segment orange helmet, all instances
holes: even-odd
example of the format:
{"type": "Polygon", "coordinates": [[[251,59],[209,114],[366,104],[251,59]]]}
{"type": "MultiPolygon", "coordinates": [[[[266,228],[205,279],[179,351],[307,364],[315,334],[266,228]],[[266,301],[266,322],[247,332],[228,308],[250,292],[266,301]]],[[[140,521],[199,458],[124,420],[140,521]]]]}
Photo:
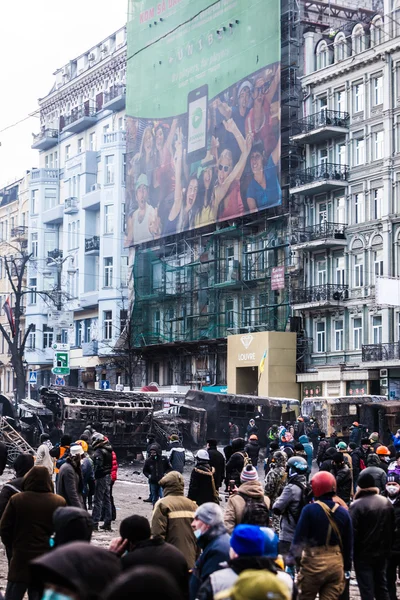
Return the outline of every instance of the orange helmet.
{"type": "Polygon", "coordinates": [[[390,454],[391,454],[389,450],[386,446],[380,445],[376,450],[376,454],[381,455],[390,456],[390,454]]]}
{"type": "Polygon", "coordinates": [[[253,440],[258,441],[258,436],[254,434],[252,434],[251,436],[250,434],[249,440],[253,440]]]}
{"type": "Polygon", "coordinates": [[[320,471],[313,476],[311,480],[311,484],[314,496],[317,498],[325,494],[329,493],[336,492],[336,481],[334,475],[327,471],[320,471]]]}
{"type": "Polygon", "coordinates": [[[304,421],[303,417],[298,417],[298,419],[296,419],[300,422],[304,422],[304,421]]]}
{"type": "Polygon", "coordinates": [[[359,425],[360,424],[356,421],[351,424],[355,427],[358,427],[359,425]]]}

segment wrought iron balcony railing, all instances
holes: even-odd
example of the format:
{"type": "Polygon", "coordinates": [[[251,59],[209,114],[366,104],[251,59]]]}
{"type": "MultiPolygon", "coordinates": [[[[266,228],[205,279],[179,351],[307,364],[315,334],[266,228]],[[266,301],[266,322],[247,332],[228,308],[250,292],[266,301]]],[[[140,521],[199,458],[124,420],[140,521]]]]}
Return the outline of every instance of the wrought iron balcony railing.
{"type": "Polygon", "coordinates": [[[315,225],[307,226],[303,229],[292,232],[292,244],[328,239],[328,238],[335,239],[345,239],[345,228],[348,227],[344,224],[325,221],[315,225]]]}
{"type": "Polygon", "coordinates": [[[80,119],[86,117],[94,117],[96,114],[96,109],[87,105],[83,105],[72,110],[70,114],[65,116],[64,127],[70,125],[80,119]]]}
{"type": "Polygon", "coordinates": [[[349,169],[347,165],[332,163],[321,163],[321,164],[301,170],[297,170],[292,173],[290,179],[290,187],[292,188],[314,183],[320,181],[330,180],[335,181],[347,181],[349,169]]]}
{"type": "Polygon", "coordinates": [[[109,91],[104,94],[104,104],[105,104],[118,97],[126,94],[126,86],[124,85],[115,85],[110,88],[109,91]]]}
{"type": "Polygon", "coordinates": [[[92,236],[91,238],[85,239],[85,252],[99,250],[100,246],[100,237],[98,236],[92,236]]]}
{"type": "Polygon", "coordinates": [[[334,127],[349,128],[350,118],[350,113],[330,110],[322,110],[318,112],[298,120],[294,123],[293,128],[294,134],[303,134],[324,127],[334,127]]]}
{"type": "Polygon", "coordinates": [[[291,304],[302,304],[320,302],[337,302],[345,300],[348,298],[348,285],[326,284],[315,286],[305,288],[293,289],[291,295],[291,304]]]}
{"type": "Polygon", "coordinates": [[[58,260],[58,259],[62,259],[63,255],[63,251],[57,248],[51,251],[48,251],[47,262],[48,264],[52,264],[52,262],[58,260]]]}
{"type": "Polygon", "coordinates": [[[364,345],[362,347],[362,362],[373,362],[393,360],[400,360],[400,342],[393,342],[391,343],[387,343],[364,345]]]}

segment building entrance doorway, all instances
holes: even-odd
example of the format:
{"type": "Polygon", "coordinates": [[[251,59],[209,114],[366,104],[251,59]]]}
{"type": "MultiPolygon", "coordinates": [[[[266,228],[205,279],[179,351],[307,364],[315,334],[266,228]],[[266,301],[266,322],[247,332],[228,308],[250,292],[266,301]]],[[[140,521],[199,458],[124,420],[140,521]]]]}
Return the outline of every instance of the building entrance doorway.
{"type": "Polygon", "coordinates": [[[236,367],[236,394],[249,395],[258,395],[258,367],[236,367]]]}

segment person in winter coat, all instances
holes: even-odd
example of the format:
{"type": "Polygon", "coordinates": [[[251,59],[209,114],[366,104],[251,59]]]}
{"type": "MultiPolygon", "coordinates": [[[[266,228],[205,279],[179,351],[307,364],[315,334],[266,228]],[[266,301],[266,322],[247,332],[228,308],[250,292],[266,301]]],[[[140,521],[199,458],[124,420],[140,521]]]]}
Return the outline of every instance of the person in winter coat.
{"type": "Polygon", "coordinates": [[[313,451],[313,446],[309,439],[307,435],[303,435],[299,437],[299,442],[304,445],[303,446],[307,456],[307,457],[308,470],[310,474],[312,469],[313,451]]]}
{"type": "Polygon", "coordinates": [[[202,449],[197,452],[196,459],[196,464],[191,473],[188,494],[188,498],[194,501],[199,506],[204,503],[209,502],[214,502],[219,503],[219,495],[216,489],[214,481],[214,469],[210,466],[209,459],[209,455],[207,451],[202,449]]]}
{"type": "Polygon", "coordinates": [[[367,456],[371,453],[370,448],[370,443],[368,438],[363,438],[361,441],[361,445],[353,451],[351,456],[352,460],[353,468],[353,476],[354,488],[356,485],[360,472],[364,470],[367,466],[367,456]]]}
{"type": "Polygon", "coordinates": [[[118,476],[118,463],[116,454],[113,449],[112,454],[112,461],[111,474],[110,495],[111,507],[112,521],[116,521],[116,509],[113,496],[113,488],[118,476]]]}
{"type": "Polygon", "coordinates": [[[396,433],[397,434],[394,434],[390,433],[391,439],[396,452],[399,451],[400,451],[400,429],[398,429],[396,433]]]}
{"type": "Polygon", "coordinates": [[[389,463],[388,472],[388,474],[392,472],[395,472],[400,478],[400,452],[397,452],[396,455],[396,460],[389,463]]]}
{"type": "Polygon", "coordinates": [[[92,510],[92,501],[95,488],[94,469],[93,461],[92,460],[88,453],[88,443],[84,440],[80,439],[75,443],[81,445],[84,452],[83,456],[81,458],[81,463],[82,481],[83,485],[82,494],[84,505],[86,509],[92,510]]]}
{"type": "Polygon", "coordinates": [[[326,438],[324,432],[321,432],[320,437],[320,441],[319,441],[316,459],[318,465],[320,468],[321,463],[325,460],[325,456],[326,452],[330,447],[330,443],[329,442],[326,438]]]}
{"type": "Polygon", "coordinates": [[[84,504],[82,494],[83,487],[81,467],[81,457],[84,453],[83,449],[81,445],[75,444],[70,447],[70,454],[60,469],[57,482],[57,493],[65,499],[67,506],[72,506],[84,509],[84,504]]]}
{"type": "Polygon", "coordinates": [[[387,562],[390,556],[395,522],[394,510],[390,501],[379,494],[379,490],[375,485],[374,476],[365,469],[359,476],[357,484],[357,490],[354,501],[350,506],[349,510],[352,521],[354,534],[354,565],[358,584],[362,600],[370,600],[373,596],[378,600],[389,600],[386,576],[387,562]]]}
{"type": "Polygon", "coordinates": [[[386,572],[389,595],[390,600],[397,600],[396,585],[397,577],[400,567],[400,476],[393,472],[388,475],[385,491],[383,494],[391,503],[394,509],[395,523],[395,527],[392,546],[386,572]]]}
{"type": "Polygon", "coordinates": [[[388,447],[382,445],[377,448],[376,453],[380,460],[380,467],[386,472],[384,473],[388,473],[389,464],[390,460],[390,451],[388,447]]]}
{"type": "MultiPolygon", "coordinates": [[[[58,461],[59,461],[65,457],[66,458],[69,453],[69,449],[72,442],[72,439],[70,435],[66,434],[61,437],[60,444],[53,447],[50,451],[50,456],[58,461]]],[[[56,466],[54,470],[55,473],[58,474],[60,468],[56,466]]]]}
{"type": "Polygon", "coordinates": [[[235,481],[234,482],[237,487],[240,485],[240,476],[243,469],[250,461],[248,454],[244,451],[245,443],[243,438],[238,438],[232,441],[232,448],[233,452],[226,465],[226,477],[225,479],[227,488],[231,481],[235,481]]]}
{"type": "Polygon", "coordinates": [[[35,462],[36,466],[45,466],[48,470],[51,477],[53,475],[54,467],[54,463],[53,459],[50,454],[50,451],[53,447],[50,441],[49,434],[43,433],[40,437],[40,445],[37,450],[36,455],[36,460],[35,462]]]}
{"type": "MultiPolygon", "coordinates": [[[[286,483],[287,477],[286,466],[287,462],[287,458],[285,453],[279,450],[272,455],[271,468],[265,478],[265,486],[264,490],[266,495],[270,500],[270,504],[272,507],[281,494],[286,483]]],[[[277,534],[279,531],[279,516],[272,512],[272,526],[277,534]]]]}
{"type": "Polygon", "coordinates": [[[288,555],[290,551],[290,547],[296,527],[298,521],[304,504],[304,499],[306,488],[306,476],[308,468],[307,463],[303,458],[294,456],[287,462],[288,481],[282,493],[272,506],[273,512],[280,516],[279,547],[279,554],[288,555]]]}
{"type": "MultiPolygon", "coordinates": [[[[374,486],[378,488],[380,493],[384,491],[386,483],[387,477],[385,471],[381,468],[380,463],[379,457],[375,454],[370,454],[367,459],[367,468],[361,473],[367,473],[371,475],[374,479],[374,486]]],[[[359,481],[361,474],[357,481],[357,486],[359,481]]]]}
{"type": "Polygon", "coordinates": [[[325,457],[319,468],[320,471],[325,471],[332,472],[333,468],[333,466],[332,462],[333,458],[337,452],[335,448],[333,447],[329,447],[325,453],[325,457]]]}
{"type": "Polygon", "coordinates": [[[198,545],[202,552],[196,562],[189,583],[189,596],[190,600],[196,600],[198,591],[200,587],[211,574],[222,568],[221,563],[229,559],[230,538],[225,529],[223,522],[223,514],[221,509],[216,503],[205,503],[197,509],[192,524],[192,528],[198,545]]]}
{"type": "Polygon", "coordinates": [[[185,463],[185,450],[182,445],[179,439],[178,435],[174,434],[170,436],[169,451],[169,460],[173,471],[177,471],[182,474],[184,469],[185,463]]]}
{"type": "Polygon", "coordinates": [[[304,418],[299,416],[294,426],[294,438],[297,442],[301,436],[305,435],[305,427],[304,418]]]}
{"type": "Polygon", "coordinates": [[[104,598],[104,593],[109,584],[116,579],[121,570],[120,559],[113,553],[103,548],[82,541],[78,541],[61,546],[33,561],[30,567],[34,579],[45,592],[43,598],[72,598],[76,600],[99,600],[104,598]]]}
{"type": "Polygon", "coordinates": [[[313,446],[313,458],[317,457],[318,448],[320,437],[321,432],[319,426],[317,422],[312,423],[312,428],[308,436],[313,446]]]}
{"type": "Polygon", "coordinates": [[[348,449],[348,445],[346,444],[347,443],[342,441],[337,444],[337,451],[342,453],[344,457],[344,462],[348,465],[351,472],[352,472],[352,459],[348,449]]]}
{"type": "Polygon", "coordinates": [[[1,476],[4,472],[7,462],[8,454],[8,450],[7,446],[4,441],[2,433],[0,431],[0,474],[1,476]]]}
{"type": "Polygon", "coordinates": [[[90,542],[92,537],[93,525],[92,519],[88,512],[84,509],[68,506],[57,508],[53,515],[53,533],[52,540],[55,547],[76,541],[85,541],[90,542]]]}
{"type": "Polygon", "coordinates": [[[208,439],[207,442],[207,449],[209,456],[210,466],[214,468],[214,478],[215,486],[218,491],[222,484],[224,480],[225,476],[225,468],[226,462],[224,456],[217,448],[217,439],[208,439]]]}
{"type": "Polygon", "coordinates": [[[162,456],[161,447],[157,444],[153,444],[150,448],[149,456],[144,463],[143,474],[148,478],[150,487],[151,501],[154,506],[157,501],[162,495],[162,489],[159,482],[168,471],[172,470],[171,464],[167,458],[162,456]]]}
{"type": "Polygon", "coordinates": [[[112,447],[108,440],[101,433],[95,433],[92,437],[93,459],[95,482],[95,489],[92,516],[93,522],[93,529],[98,531],[103,509],[104,509],[104,523],[101,529],[111,531],[111,525],[112,515],[110,494],[111,486],[112,454],[112,447]]]}
{"type": "Polygon", "coordinates": [[[258,428],[254,419],[250,419],[249,422],[249,423],[246,429],[246,440],[249,440],[251,435],[256,434],[256,436],[258,432],[258,428]]]}
{"type": "Polygon", "coordinates": [[[171,471],[161,479],[160,484],[163,489],[163,497],[157,502],[152,516],[151,525],[151,531],[153,536],[161,536],[165,541],[179,549],[186,558],[188,569],[192,569],[197,557],[197,547],[196,540],[191,525],[197,508],[197,504],[184,496],[184,480],[182,475],[175,471],[171,471]]]}
{"type": "Polygon", "coordinates": [[[332,462],[333,468],[332,472],[335,478],[336,482],[337,495],[348,505],[349,505],[351,498],[353,494],[353,484],[352,479],[351,472],[347,464],[345,463],[343,453],[337,452],[333,457],[332,462]]]}
{"type": "MultiPolygon", "coordinates": [[[[251,503],[258,503],[263,504],[269,509],[270,505],[270,501],[268,497],[264,495],[264,491],[262,485],[259,481],[258,474],[255,468],[251,465],[246,466],[241,475],[241,484],[235,493],[230,496],[227,503],[224,516],[224,523],[227,531],[230,535],[237,524],[241,524],[246,507],[251,503]]],[[[259,515],[263,522],[251,523],[266,526],[268,525],[268,510],[259,515]]],[[[253,516],[257,519],[256,515],[253,516]]]]}
{"type": "MultiPolygon", "coordinates": [[[[276,451],[280,449],[279,442],[275,441],[270,443],[269,450],[269,455],[264,460],[264,472],[266,476],[271,468],[271,467],[273,456],[273,455],[276,451]]],[[[285,454],[286,458],[287,458],[286,452],[285,454]]]]}
{"type": "Polygon", "coordinates": [[[258,436],[255,434],[251,434],[253,435],[250,435],[248,444],[245,447],[245,451],[248,455],[254,467],[257,467],[258,460],[259,458],[260,446],[258,440],[258,436]]]}
{"type": "Polygon", "coordinates": [[[360,445],[362,437],[363,431],[363,427],[357,422],[353,422],[352,427],[351,425],[350,430],[349,443],[352,442],[356,444],[356,447],[360,445]]]}
{"type": "Polygon", "coordinates": [[[166,600],[186,600],[179,587],[169,570],[147,564],[137,566],[123,573],[113,581],[107,590],[106,596],[101,597],[105,600],[130,600],[142,598],[166,600]]]}
{"type": "Polygon", "coordinates": [[[239,434],[239,429],[237,425],[232,422],[229,422],[228,425],[229,431],[229,435],[230,443],[232,443],[234,439],[238,438],[239,434]]]}
{"type": "Polygon", "coordinates": [[[379,435],[377,432],[373,432],[370,436],[369,438],[371,450],[374,452],[376,452],[377,448],[381,445],[382,445],[380,441],[379,440],[379,435]]]}
{"type": "Polygon", "coordinates": [[[4,484],[0,492],[0,519],[1,519],[9,500],[13,495],[22,491],[22,487],[23,479],[26,474],[35,464],[34,458],[31,454],[23,453],[16,458],[13,465],[15,472],[16,478],[9,481],[4,484]]]}
{"type": "Polygon", "coordinates": [[[11,497],[0,522],[0,536],[5,547],[11,548],[11,558],[8,575],[6,597],[11,600],[22,599],[27,589],[30,600],[39,598],[39,591],[32,580],[29,565],[30,561],[50,551],[49,540],[53,532],[53,513],[58,507],[65,506],[65,499],[53,493],[53,486],[48,469],[42,466],[35,466],[24,476],[23,491],[11,497]]]}

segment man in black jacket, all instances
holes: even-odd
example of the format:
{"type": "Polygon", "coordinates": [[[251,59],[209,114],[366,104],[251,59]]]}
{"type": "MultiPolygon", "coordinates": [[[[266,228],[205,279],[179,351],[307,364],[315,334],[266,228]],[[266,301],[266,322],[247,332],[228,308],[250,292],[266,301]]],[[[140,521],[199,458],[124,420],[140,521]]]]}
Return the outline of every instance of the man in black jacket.
{"type": "Polygon", "coordinates": [[[166,457],[162,456],[162,452],[160,447],[157,443],[150,447],[149,453],[150,455],[146,460],[144,464],[143,473],[149,480],[151,500],[153,507],[158,499],[162,497],[162,489],[159,483],[165,474],[172,469],[170,462],[166,457]]]}
{"type": "Polygon", "coordinates": [[[368,438],[363,438],[359,447],[354,450],[351,455],[352,460],[353,476],[354,488],[356,487],[356,483],[360,473],[363,470],[367,467],[367,460],[368,456],[371,452],[370,447],[370,442],[368,438]]]}
{"type": "Polygon", "coordinates": [[[217,439],[208,439],[207,442],[207,449],[209,456],[209,460],[210,466],[214,468],[214,480],[217,491],[221,486],[225,477],[225,467],[226,463],[225,459],[223,455],[217,448],[217,439]]]}
{"type": "Polygon", "coordinates": [[[251,434],[253,435],[250,435],[248,444],[245,446],[245,450],[247,453],[254,467],[258,468],[257,467],[259,457],[260,447],[258,440],[258,436],[255,434],[251,434]]]}
{"type": "Polygon", "coordinates": [[[112,453],[112,447],[108,440],[101,433],[95,433],[92,438],[94,474],[95,478],[95,488],[92,517],[93,521],[93,529],[98,531],[103,509],[104,507],[104,524],[100,528],[111,532],[112,511],[111,506],[111,499],[110,495],[111,485],[112,453]]]}
{"type": "Polygon", "coordinates": [[[237,488],[240,484],[240,475],[244,467],[248,464],[250,460],[247,454],[244,449],[245,445],[245,442],[243,438],[237,438],[233,440],[231,445],[233,452],[226,465],[226,485],[228,488],[230,480],[234,481],[237,488]]]}
{"type": "Polygon", "coordinates": [[[390,600],[386,577],[387,561],[390,555],[393,534],[395,525],[394,510],[389,500],[379,495],[379,489],[374,486],[374,478],[368,473],[361,473],[358,479],[355,499],[349,510],[353,525],[354,535],[354,566],[362,600],[390,600]]]}
{"type": "Polygon", "coordinates": [[[351,472],[349,467],[344,461],[344,456],[342,452],[337,452],[333,457],[332,464],[333,468],[332,472],[336,480],[337,490],[337,494],[348,506],[352,495],[352,481],[351,472]]]}

